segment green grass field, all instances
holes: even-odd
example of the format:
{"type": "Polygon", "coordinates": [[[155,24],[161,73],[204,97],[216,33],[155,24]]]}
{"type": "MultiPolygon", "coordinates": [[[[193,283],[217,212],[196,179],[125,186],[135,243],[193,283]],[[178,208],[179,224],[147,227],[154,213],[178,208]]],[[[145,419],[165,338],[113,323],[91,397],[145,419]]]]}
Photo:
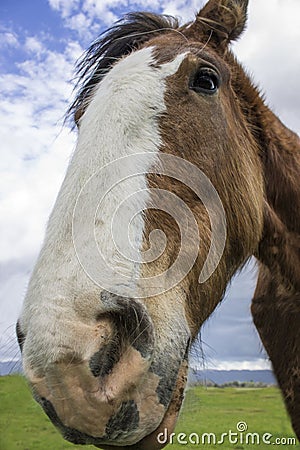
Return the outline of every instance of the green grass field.
{"type": "MultiPolygon", "coordinates": [[[[279,391],[275,388],[249,389],[242,389],[226,388],[226,389],[195,387],[188,390],[183,413],[175,430],[177,434],[173,444],[168,446],[167,450],[194,449],[217,449],[221,450],[238,449],[268,449],[273,448],[300,449],[300,444],[295,445],[288,443],[276,445],[275,439],[287,439],[294,436],[281,399],[279,391]],[[246,422],[249,430],[231,436],[231,442],[238,437],[239,443],[230,443],[228,436],[223,437],[224,443],[214,444],[212,435],[209,445],[205,437],[206,444],[202,445],[201,440],[204,433],[214,433],[217,441],[221,439],[222,433],[237,432],[237,426],[238,422],[246,422]],[[251,436],[246,444],[246,433],[258,433],[261,441],[264,433],[273,434],[272,439],[268,436],[264,438],[269,440],[270,444],[264,443],[257,444],[257,437],[253,437],[255,443],[251,443],[251,436]],[[198,445],[195,433],[199,436],[200,443],[198,445]],[[190,438],[192,442],[185,444],[190,438]],[[184,432],[186,436],[178,434],[184,432]],[[177,443],[178,439],[183,443],[177,443]]],[[[33,400],[25,381],[21,376],[13,375],[5,377],[0,377],[0,450],[33,450],[96,449],[92,446],[75,446],[64,441],[37,404],[33,400]]]]}

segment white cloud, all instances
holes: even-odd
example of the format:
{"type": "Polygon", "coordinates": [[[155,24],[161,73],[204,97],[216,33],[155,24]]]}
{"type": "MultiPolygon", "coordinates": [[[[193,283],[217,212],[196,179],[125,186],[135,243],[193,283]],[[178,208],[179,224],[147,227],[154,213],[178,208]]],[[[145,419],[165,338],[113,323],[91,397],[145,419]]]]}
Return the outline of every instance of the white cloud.
{"type": "Polygon", "coordinates": [[[83,33],[86,34],[86,30],[89,30],[92,24],[92,20],[84,14],[82,13],[77,13],[79,14],[72,15],[68,20],[68,27],[73,30],[77,30],[81,36],[81,32],[85,32],[83,33]]]}
{"type": "Polygon", "coordinates": [[[27,37],[25,43],[25,48],[28,52],[36,54],[38,56],[40,56],[44,49],[44,48],[41,42],[37,37],[31,36],[29,37],[27,37]]]}
{"type": "MultiPolygon", "coordinates": [[[[244,360],[242,359],[229,361],[217,360],[210,360],[208,364],[201,367],[199,369],[220,370],[272,370],[271,364],[268,359],[260,358],[256,358],[258,359],[244,360]]],[[[196,364],[193,368],[199,368],[196,364]]]]}
{"type": "Polygon", "coordinates": [[[74,10],[78,8],[80,4],[79,0],[48,0],[49,5],[55,10],[60,12],[61,13],[63,18],[70,16],[74,10]]]}
{"type": "Polygon", "coordinates": [[[11,31],[1,31],[0,34],[0,46],[3,47],[7,46],[8,47],[12,47],[17,48],[19,45],[18,37],[16,33],[11,31]]]}
{"type": "Polygon", "coordinates": [[[292,127],[296,132],[300,133],[300,117],[299,112],[300,92],[298,88],[300,60],[299,44],[300,36],[299,18],[300,14],[300,2],[296,0],[251,0],[249,4],[249,21],[248,28],[241,39],[234,47],[240,59],[252,73],[255,80],[266,94],[268,103],[272,108],[288,126],[292,127]]]}

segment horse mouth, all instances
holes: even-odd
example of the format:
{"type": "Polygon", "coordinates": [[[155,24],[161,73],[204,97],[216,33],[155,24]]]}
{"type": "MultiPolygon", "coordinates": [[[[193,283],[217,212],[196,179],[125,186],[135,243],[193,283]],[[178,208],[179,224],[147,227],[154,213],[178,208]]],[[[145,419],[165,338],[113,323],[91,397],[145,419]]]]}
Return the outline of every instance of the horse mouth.
{"type": "MultiPolygon", "coordinates": [[[[110,299],[111,313],[98,316],[97,326],[77,323],[77,333],[82,335],[82,352],[66,345],[62,348],[57,343],[52,353],[46,348],[43,365],[40,360],[32,358],[32,340],[27,336],[23,351],[23,365],[25,374],[32,388],[34,397],[65,439],[75,444],[91,444],[103,449],[111,447],[153,450],[162,448],[156,435],[165,429],[173,430],[182,403],[187,374],[190,337],[187,330],[180,328],[176,349],[173,349],[168,339],[163,338],[155,332],[151,317],[145,307],[137,301],[117,297],[110,299]],[[112,311],[112,304],[116,308],[112,311]]],[[[71,344],[77,338],[71,334],[67,336],[71,344]]],[[[40,349],[40,353],[45,350],[45,346],[40,349]]]]}
{"type": "Polygon", "coordinates": [[[32,379],[31,383],[35,399],[42,407],[52,422],[59,430],[65,439],[75,444],[89,444],[105,450],[120,448],[135,450],[155,450],[165,447],[159,442],[158,435],[167,429],[170,434],[174,429],[182,402],[186,382],[188,365],[185,359],[177,372],[177,377],[170,400],[167,405],[163,405],[156,391],[159,384],[159,377],[150,371],[141,384],[145,393],[141,401],[141,391],[137,389],[131,393],[125,392],[120,399],[119,392],[115,398],[113,392],[110,397],[99,385],[99,379],[88,377],[84,385],[79,388],[78,380],[82,381],[82,373],[87,368],[78,366],[72,368],[56,364],[51,375],[37,379],[32,379]],[[58,382],[63,372],[65,377],[68,371],[68,384],[72,386],[72,394],[66,390],[66,383],[58,382]],[[75,369],[77,373],[76,379],[75,369]]]}
{"type": "Polygon", "coordinates": [[[167,445],[168,441],[163,441],[159,439],[160,434],[164,434],[170,435],[174,430],[182,403],[184,395],[184,388],[186,380],[187,367],[187,363],[184,363],[181,368],[178,378],[178,382],[171,401],[162,421],[158,427],[155,430],[138,442],[132,445],[122,447],[111,445],[94,445],[97,447],[104,450],[114,450],[118,449],[129,450],[157,450],[161,449],[167,445]]]}

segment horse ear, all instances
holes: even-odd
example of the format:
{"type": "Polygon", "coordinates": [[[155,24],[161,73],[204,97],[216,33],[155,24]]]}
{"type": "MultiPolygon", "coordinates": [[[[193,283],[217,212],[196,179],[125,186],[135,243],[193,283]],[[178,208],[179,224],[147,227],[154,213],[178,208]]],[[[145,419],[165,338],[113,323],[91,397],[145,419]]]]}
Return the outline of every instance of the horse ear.
{"type": "Polygon", "coordinates": [[[203,7],[197,15],[194,23],[188,27],[186,31],[189,36],[193,35],[193,38],[209,41],[209,45],[213,46],[219,50],[224,51],[227,45],[232,41],[236,40],[242,33],[244,31],[247,19],[247,14],[248,0],[209,0],[207,4],[203,7]]]}

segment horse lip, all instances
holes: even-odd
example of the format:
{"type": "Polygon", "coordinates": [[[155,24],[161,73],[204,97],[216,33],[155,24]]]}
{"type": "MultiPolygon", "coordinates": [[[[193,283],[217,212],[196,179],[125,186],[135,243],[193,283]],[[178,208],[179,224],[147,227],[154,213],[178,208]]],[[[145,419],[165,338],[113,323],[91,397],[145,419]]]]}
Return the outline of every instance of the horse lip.
{"type": "MultiPolygon", "coordinates": [[[[165,447],[158,442],[158,434],[167,428],[169,434],[173,431],[182,402],[183,398],[183,392],[186,381],[187,366],[187,360],[184,360],[179,369],[176,383],[171,400],[162,417],[161,422],[155,429],[135,443],[122,446],[118,445],[114,446],[113,441],[108,441],[105,437],[101,438],[88,433],[82,432],[72,426],[65,425],[59,416],[54,405],[51,401],[52,399],[50,394],[50,400],[47,399],[50,393],[49,388],[46,387],[46,377],[39,378],[35,378],[32,383],[32,387],[35,400],[41,405],[52,422],[60,431],[63,435],[65,439],[76,444],[91,444],[99,448],[106,450],[126,449],[131,450],[157,450],[165,447]],[[102,438],[104,443],[101,443],[102,438]]],[[[91,378],[96,383],[95,379],[91,378]]],[[[56,395],[56,400],[58,399],[56,395]]]]}
{"type": "MultiPolygon", "coordinates": [[[[148,425],[148,432],[159,425],[159,420],[163,419],[165,412],[164,406],[160,404],[155,391],[159,382],[159,377],[151,372],[148,372],[148,377],[144,383],[152,394],[140,402],[139,390],[134,390],[130,396],[123,392],[122,385],[116,387],[112,378],[110,386],[110,377],[100,380],[92,375],[89,370],[86,360],[81,367],[69,367],[71,372],[65,383],[60,385],[57,381],[65,370],[64,364],[57,364],[53,365],[51,372],[41,377],[31,376],[30,382],[35,400],[40,404],[53,423],[61,432],[66,439],[74,443],[81,444],[90,443],[94,445],[113,442],[125,438],[126,425],[124,429],[122,424],[126,415],[130,418],[129,423],[128,445],[143,438],[148,425]],[[69,396],[62,393],[63,387],[70,388],[69,396]],[[149,422],[145,409],[153,410],[149,422]],[[120,436],[116,424],[120,419],[120,436]],[[141,410],[143,418],[139,424],[139,416],[141,410]],[[86,376],[82,385],[80,375],[86,376]],[[102,387],[100,381],[107,382],[106,386],[102,387]],[[83,409],[77,406],[83,401],[83,409]],[[121,388],[118,392],[115,387],[121,388]]],[[[144,361],[138,350],[132,349],[133,354],[138,357],[137,361],[144,365],[143,372],[149,366],[149,362],[144,361]]]]}
{"type": "Polygon", "coordinates": [[[180,408],[181,407],[184,395],[184,389],[187,379],[188,363],[187,359],[184,359],[179,371],[176,384],[171,401],[162,421],[156,429],[138,442],[132,445],[121,447],[123,446],[105,445],[95,445],[95,447],[105,450],[118,450],[116,449],[125,450],[159,450],[166,446],[169,442],[163,443],[159,443],[158,439],[158,435],[162,432],[167,429],[169,435],[174,430],[177,420],[180,408]]]}
{"type": "MultiPolygon", "coordinates": [[[[151,391],[153,395],[146,397],[143,401],[139,401],[138,391],[129,397],[123,389],[124,380],[120,385],[114,384],[118,377],[119,365],[124,363],[122,359],[115,366],[116,371],[104,377],[95,377],[90,370],[87,358],[74,366],[68,362],[61,361],[47,366],[48,371],[40,373],[25,364],[26,374],[32,387],[35,399],[43,408],[50,419],[63,435],[65,439],[76,444],[91,444],[108,450],[122,447],[134,450],[155,450],[164,447],[157,441],[157,435],[164,429],[173,430],[183,398],[183,386],[186,382],[188,341],[185,345],[187,353],[179,355],[184,361],[176,367],[177,374],[172,385],[172,391],[171,398],[160,398],[159,392],[163,373],[155,370],[151,360],[149,361],[140,351],[133,347],[128,347],[126,355],[128,356],[129,348],[131,353],[131,368],[135,367],[137,381],[141,379],[142,373],[147,373],[147,379],[135,386],[148,386],[147,392],[151,391]],[[142,413],[143,418],[139,425],[133,419],[131,426],[131,432],[127,434],[120,429],[120,436],[115,426],[116,421],[120,419],[118,412],[121,407],[128,414],[133,411],[138,415],[142,413]],[[95,416],[87,420],[89,415],[85,415],[84,410],[90,410],[94,408],[95,416]],[[77,410],[76,405],[80,404],[80,398],[84,399],[85,407],[77,410]],[[66,376],[63,383],[56,383],[62,373],[66,376]],[[74,388],[78,394],[74,396],[74,388]],[[104,383],[103,390],[100,383],[104,383]],[[64,385],[66,393],[62,391],[64,385]],[[96,418],[100,418],[100,423],[96,418]],[[129,405],[130,401],[134,404],[129,405]]],[[[128,360],[124,358],[125,368],[128,360]]]]}

